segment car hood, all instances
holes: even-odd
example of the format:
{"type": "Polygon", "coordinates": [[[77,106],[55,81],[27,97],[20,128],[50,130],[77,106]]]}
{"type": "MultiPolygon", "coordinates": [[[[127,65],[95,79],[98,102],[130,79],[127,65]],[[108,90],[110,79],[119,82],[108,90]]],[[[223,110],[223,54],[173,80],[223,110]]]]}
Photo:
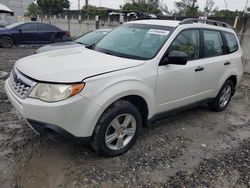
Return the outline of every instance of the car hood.
{"type": "Polygon", "coordinates": [[[73,42],[67,41],[69,42],[61,42],[47,45],[40,47],[37,51],[37,53],[41,53],[50,51],[55,50],[69,48],[74,47],[78,47],[83,46],[83,45],[73,42]]]}
{"type": "Polygon", "coordinates": [[[79,82],[86,78],[94,76],[124,69],[140,65],[145,63],[145,61],[138,60],[134,60],[113,56],[92,50],[90,50],[84,47],[77,47],[75,48],[71,48],[43,53],[34,55],[21,59],[17,61],[15,67],[21,72],[27,76],[36,80],[41,81],[51,82],[66,83],[72,83],[79,82]]]}

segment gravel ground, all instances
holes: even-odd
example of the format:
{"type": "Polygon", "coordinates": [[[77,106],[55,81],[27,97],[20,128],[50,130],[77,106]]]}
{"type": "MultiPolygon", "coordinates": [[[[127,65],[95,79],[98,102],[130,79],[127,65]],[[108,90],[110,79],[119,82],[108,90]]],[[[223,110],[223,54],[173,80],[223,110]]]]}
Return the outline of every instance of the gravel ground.
{"type": "Polygon", "coordinates": [[[206,106],[197,107],[156,122],[153,126],[144,129],[142,134],[135,146],[128,152],[120,157],[112,158],[105,158],[97,156],[89,149],[76,141],[60,141],[55,143],[46,138],[35,134],[25,123],[10,104],[3,90],[4,82],[17,59],[32,54],[37,49],[32,47],[21,47],[10,49],[0,49],[0,186],[5,188],[12,187],[37,188],[72,187],[76,188],[81,187],[250,187],[250,75],[245,75],[228,108],[223,112],[217,113],[209,111],[206,106]]]}

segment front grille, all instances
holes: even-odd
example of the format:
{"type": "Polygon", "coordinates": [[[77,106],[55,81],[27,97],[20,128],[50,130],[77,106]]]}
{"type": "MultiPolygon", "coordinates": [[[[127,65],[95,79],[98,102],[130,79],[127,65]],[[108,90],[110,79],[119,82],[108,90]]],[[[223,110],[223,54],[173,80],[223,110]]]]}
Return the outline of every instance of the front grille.
{"type": "Polygon", "coordinates": [[[28,78],[17,70],[13,69],[10,76],[9,80],[9,84],[12,89],[16,95],[23,99],[26,98],[36,83],[32,80],[28,78]]]}

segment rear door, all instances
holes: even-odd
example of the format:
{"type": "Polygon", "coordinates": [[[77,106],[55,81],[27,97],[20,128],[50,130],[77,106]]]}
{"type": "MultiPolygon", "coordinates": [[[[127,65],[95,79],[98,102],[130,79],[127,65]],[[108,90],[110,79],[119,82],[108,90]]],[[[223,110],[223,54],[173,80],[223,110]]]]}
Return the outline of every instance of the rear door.
{"type": "Polygon", "coordinates": [[[26,23],[22,25],[17,28],[18,32],[17,30],[18,34],[16,36],[17,41],[18,39],[18,44],[36,44],[38,42],[37,33],[37,24],[35,23],[26,23]]]}
{"type": "Polygon", "coordinates": [[[203,29],[202,32],[204,48],[203,49],[204,57],[202,66],[204,67],[204,75],[201,80],[202,84],[201,85],[201,89],[203,93],[203,98],[208,98],[213,97],[215,91],[218,89],[219,83],[221,79],[225,73],[227,66],[228,57],[226,51],[225,42],[223,39],[223,34],[220,30],[203,29]]]}
{"type": "Polygon", "coordinates": [[[38,36],[40,43],[50,43],[54,42],[54,40],[56,37],[59,30],[59,29],[49,24],[39,23],[38,24],[38,28],[39,36],[38,36]]]}

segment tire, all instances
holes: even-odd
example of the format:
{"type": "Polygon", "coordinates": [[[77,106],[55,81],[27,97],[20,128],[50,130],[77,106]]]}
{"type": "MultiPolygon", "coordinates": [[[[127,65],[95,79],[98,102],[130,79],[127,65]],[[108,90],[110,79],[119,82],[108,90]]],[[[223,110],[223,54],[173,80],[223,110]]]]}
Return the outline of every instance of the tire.
{"type": "Polygon", "coordinates": [[[12,38],[8,36],[1,36],[0,39],[0,46],[4,48],[11,48],[14,44],[14,42],[12,38]]]}
{"type": "Polygon", "coordinates": [[[133,146],[137,139],[141,131],[142,125],[142,118],[141,114],[135,105],[127,101],[123,100],[119,100],[114,103],[104,111],[97,124],[92,137],[91,142],[92,147],[98,155],[102,155],[107,157],[111,157],[118,156],[126,152],[133,146]],[[124,123],[126,119],[128,123],[124,123]]]}
{"type": "Polygon", "coordinates": [[[210,109],[217,112],[222,111],[227,107],[230,102],[232,96],[234,92],[234,87],[235,87],[232,81],[231,80],[227,80],[223,85],[220,90],[218,94],[214,100],[212,102],[208,104],[210,109]]]}

